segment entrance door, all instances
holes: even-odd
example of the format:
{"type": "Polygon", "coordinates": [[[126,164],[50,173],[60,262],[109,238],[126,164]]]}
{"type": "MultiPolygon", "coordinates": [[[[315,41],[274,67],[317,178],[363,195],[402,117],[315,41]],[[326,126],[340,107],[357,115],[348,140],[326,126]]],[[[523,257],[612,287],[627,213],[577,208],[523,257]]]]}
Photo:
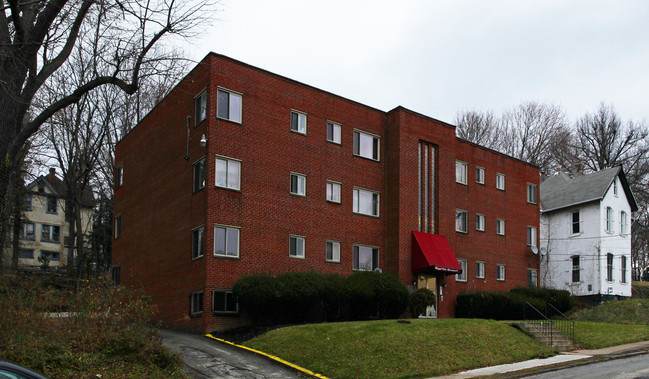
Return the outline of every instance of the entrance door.
{"type": "Polygon", "coordinates": [[[417,289],[424,288],[429,290],[435,294],[435,304],[427,307],[425,314],[419,315],[419,318],[437,318],[438,289],[437,288],[437,276],[419,275],[417,283],[417,289]]]}

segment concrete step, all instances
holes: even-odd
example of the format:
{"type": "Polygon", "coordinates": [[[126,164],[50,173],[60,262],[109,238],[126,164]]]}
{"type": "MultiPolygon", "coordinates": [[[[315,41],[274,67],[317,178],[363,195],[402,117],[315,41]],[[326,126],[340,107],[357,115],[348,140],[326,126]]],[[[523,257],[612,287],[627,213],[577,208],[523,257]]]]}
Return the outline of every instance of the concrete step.
{"type": "Polygon", "coordinates": [[[551,328],[547,325],[542,325],[530,323],[522,323],[515,323],[514,325],[527,334],[534,338],[538,341],[548,346],[552,347],[555,351],[560,352],[570,351],[575,349],[576,345],[573,340],[572,340],[561,332],[558,328],[554,327],[551,328]],[[553,333],[551,338],[548,333],[553,333]]]}

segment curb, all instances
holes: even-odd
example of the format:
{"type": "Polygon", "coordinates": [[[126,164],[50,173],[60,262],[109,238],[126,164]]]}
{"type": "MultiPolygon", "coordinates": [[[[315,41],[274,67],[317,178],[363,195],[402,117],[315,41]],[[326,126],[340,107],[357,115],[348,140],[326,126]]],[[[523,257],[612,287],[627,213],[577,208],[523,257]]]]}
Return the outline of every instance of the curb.
{"type": "Polygon", "coordinates": [[[217,341],[234,347],[240,349],[248,351],[279,363],[309,376],[321,379],[330,379],[325,376],[311,371],[284,360],[280,358],[270,354],[241,345],[236,344],[232,342],[215,337],[210,334],[204,335],[209,338],[217,341]]]}

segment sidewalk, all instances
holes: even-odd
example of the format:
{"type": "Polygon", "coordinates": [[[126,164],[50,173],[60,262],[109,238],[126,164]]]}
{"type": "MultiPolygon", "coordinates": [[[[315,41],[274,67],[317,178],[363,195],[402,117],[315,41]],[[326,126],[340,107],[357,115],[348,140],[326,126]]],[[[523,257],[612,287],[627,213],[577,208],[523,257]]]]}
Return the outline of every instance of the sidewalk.
{"type": "Polygon", "coordinates": [[[577,350],[560,354],[555,356],[543,359],[535,359],[514,363],[482,368],[466,371],[451,375],[441,377],[444,378],[469,378],[473,377],[507,373],[534,368],[539,368],[552,365],[583,360],[588,360],[598,356],[617,357],[644,351],[649,351],[649,340],[640,342],[615,346],[593,350],[577,350]]]}

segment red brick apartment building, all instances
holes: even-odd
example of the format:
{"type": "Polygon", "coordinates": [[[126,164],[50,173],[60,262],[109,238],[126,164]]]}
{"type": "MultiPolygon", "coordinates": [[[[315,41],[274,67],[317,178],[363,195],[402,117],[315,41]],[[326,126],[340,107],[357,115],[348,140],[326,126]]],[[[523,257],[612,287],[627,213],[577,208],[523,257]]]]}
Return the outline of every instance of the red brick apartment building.
{"type": "Polygon", "coordinates": [[[385,112],[211,52],[116,146],[115,239],[113,246],[114,275],[126,286],[143,288],[158,306],[159,316],[167,325],[203,331],[219,330],[245,324],[230,290],[237,279],[247,274],[316,271],[347,275],[354,271],[379,269],[395,274],[410,288],[427,287],[438,294],[438,306],[427,313],[433,317],[453,317],[456,296],[461,291],[504,290],[537,283],[538,258],[536,251],[539,217],[538,199],[539,168],[458,138],[454,126],[400,107],[385,112]]]}

